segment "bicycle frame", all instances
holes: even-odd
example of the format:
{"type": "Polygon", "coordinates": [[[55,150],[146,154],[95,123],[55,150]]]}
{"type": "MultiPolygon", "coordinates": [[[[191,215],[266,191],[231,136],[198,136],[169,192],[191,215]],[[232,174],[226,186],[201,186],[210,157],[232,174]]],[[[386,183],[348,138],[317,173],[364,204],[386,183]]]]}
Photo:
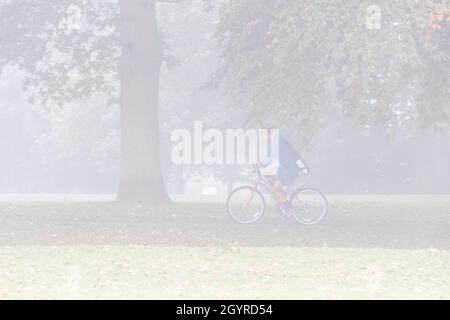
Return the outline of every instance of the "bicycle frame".
{"type": "MultiPolygon", "coordinates": [[[[274,184],[266,176],[262,175],[260,170],[258,166],[257,167],[256,165],[254,170],[257,174],[257,180],[254,186],[255,190],[262,190],[260,189],[267,191],[272,197],[274,196],[272,184],[274,184]]],[[[292,192],[287,192],[287,194],[286,194],[289,200],[292,192]]],[[[298,179],[291,184],[295,185],[298,180],[298,179]]],[[[253,196],[252,196],[249,201],[250,203],[253,197],[253,196]]],[[[298,188],[293,188],[296,189],[298,188]]]]}
{"type": "MultiPolygon", "coordinates": [[[[255,170],[257,174],[257,180],[254,186],[255,191],[256,190],[265,191],[271,195],[272,197],[274,196],[272,184],[274,184],[267,177],[261,174],[261,172],[257,166],[255,170]]],[[[252,196],[249,200],[250,203],[252,201],[253,195],[252,196]]]]}
{"type": "Polygon", "coordinates": [[[273,195],[272,185],[268,179],[267,177],[263,176],[259,170],[257,170],[258,176],[258,178],[254,188],[259,190],[260,188],[261,187],[273,195]]]}

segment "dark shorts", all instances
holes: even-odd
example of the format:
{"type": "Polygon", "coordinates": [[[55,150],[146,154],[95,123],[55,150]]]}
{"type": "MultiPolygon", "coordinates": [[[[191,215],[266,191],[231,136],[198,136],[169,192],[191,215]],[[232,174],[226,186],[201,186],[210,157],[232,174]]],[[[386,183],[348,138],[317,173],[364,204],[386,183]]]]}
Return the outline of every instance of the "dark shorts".
{"type": "Polygon", "coordinates": [[[294,182],[299,176],[298,172],[290,172],[282,167],[280,167],[277,176],[280,181],[283,185],[288,185],[294,182]]]}

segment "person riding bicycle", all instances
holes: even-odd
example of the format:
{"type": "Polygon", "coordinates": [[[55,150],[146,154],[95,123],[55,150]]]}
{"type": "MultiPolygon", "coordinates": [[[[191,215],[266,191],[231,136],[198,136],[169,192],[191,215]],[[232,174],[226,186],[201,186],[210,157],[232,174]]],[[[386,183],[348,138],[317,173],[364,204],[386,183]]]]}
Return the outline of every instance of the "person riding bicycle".
{"type": "Polygon", "coordinates": [[[299,176],[299,170],[307,168],[306,167],[299,153],[287,140],[280,136],[277,137],[278,143],[273,144],[270,132],[268,135],[268,141],[270,146],[279,148],[277,154],[271,151],[270,154],[261,164],[261,174],[271,183],[272,189],[278,210],[284,215],[287,215],[289,210],[288,197],[287,193],[285,192],[285,188],[294,182],[299,176]]]}

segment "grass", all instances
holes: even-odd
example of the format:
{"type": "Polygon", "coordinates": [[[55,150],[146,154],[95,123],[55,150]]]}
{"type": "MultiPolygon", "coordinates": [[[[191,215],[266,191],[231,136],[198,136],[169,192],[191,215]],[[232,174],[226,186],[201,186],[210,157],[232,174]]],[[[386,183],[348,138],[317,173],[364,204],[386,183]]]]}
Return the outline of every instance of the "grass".
{"type": "Polygon", "coordinates": [[[337,299],[450,299],[450,196],[382,196],[330,196],[330,216],[321,226],[304,227],[282,220],[270,211],[261,223],[249,226],[236,225],[229,220],[224,211],[223,204],[213,203],[180,203],[166,207],[151,208],[118,206],[106,198],[83,201],[80,197],[67,202],[63,197],[54,202],[44,198],[24,201],[0,201],[0,299],[76,299],[80,298],[105,299],[127,298],[138,299],[337,299]]]}
{"type": "Polygon", "coordinates": [[[450,299],[450,255],[447,251],[431,250],[342,249],[330,248],[201,248],[128,246],[69,246],[65,247],[30,247],[2,248],[0,256],[2,271],[0,278],[0,298],[7,299],[20,298],[43,299],[120,299],[124,298],[141,299],[380,299],[414,299],[418,298],[435,299],[450,299]]]}

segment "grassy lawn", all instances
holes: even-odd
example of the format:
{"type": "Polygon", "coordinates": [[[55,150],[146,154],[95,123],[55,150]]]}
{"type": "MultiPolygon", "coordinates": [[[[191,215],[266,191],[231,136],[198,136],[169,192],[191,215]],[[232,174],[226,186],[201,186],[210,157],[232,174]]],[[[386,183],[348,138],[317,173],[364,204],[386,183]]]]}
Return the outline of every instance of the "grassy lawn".
{"type": "Polygon", "coordinates": [[[31,247],[1,248],[0,253],[0,263],[2,270],[0,277],[0,298],[75,298],[198,299],[317,299],[340,298],[370,299],[393,298],[450,298],[450,255],[447,251],[429,250],[349,249],[325,248],[215,248],[124,246],[77,246],[57,247],[37,246],[31,247]]]}
{"type": "Polygon", "coordinates": [[[55,298],[218,299],[307,299],[351,298],[362,299],[403,298],[450,299],[450,197],[444,196],[331,196],[330,201],[330,216],[321,226],[305,227],[281,219],[271,212],[258,224],[247,226],[237,225],[228,218],[221,203],[180,203],[159,208],[121,207],[107,199],[81,199],[49,201],[44,198],[34,201],[0,201],[0,298],[26,298],[49,299],[55,298]]]}

